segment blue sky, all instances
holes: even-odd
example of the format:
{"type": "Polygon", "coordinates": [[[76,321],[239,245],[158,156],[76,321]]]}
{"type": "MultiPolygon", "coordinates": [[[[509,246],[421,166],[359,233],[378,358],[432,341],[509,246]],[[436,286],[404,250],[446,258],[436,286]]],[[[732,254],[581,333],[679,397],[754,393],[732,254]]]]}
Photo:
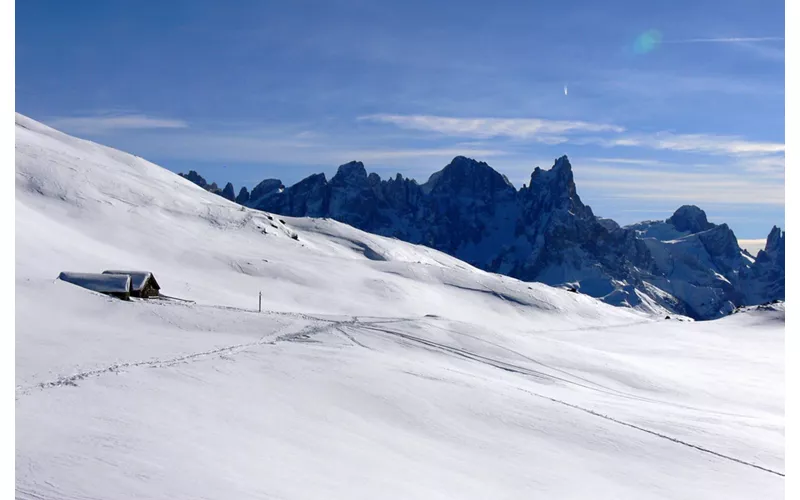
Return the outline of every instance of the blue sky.
{"type": "Polygon", "coordinates": [[[625,223],[667,217],[681,204],[692,203],[704,208],[713,222],[728,222],[740,238],[764,238],[773,224],[784,226],[784,9],[783,1],[560,2],[304,1],[278,2],[108,2],[19,1],[16,6],[16,111],[73,134],[134,153],[175,171],[197,170],[210,181],[251,187],[264,178],[276,177],[289,184],[319,170],[331,175],[339,164],[357,159],[384,178],[399,172],[422,181],[460,154],[488,162],[520,187],[537,165],[547,169],[560,154],[570,155],[580,196],[599,214],[625,223]]]}

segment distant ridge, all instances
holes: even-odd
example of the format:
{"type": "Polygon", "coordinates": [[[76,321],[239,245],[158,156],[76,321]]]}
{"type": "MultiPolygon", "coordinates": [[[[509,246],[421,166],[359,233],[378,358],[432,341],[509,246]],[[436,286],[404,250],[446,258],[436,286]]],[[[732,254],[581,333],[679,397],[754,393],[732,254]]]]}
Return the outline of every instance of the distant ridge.
{"type": "MultiPolygon", "coordinates": [[[[726,224],[716,225],[709,222],[704,211],[693,205],[680,206],[667,221],[646,221],[622,228],[613,220],[596,217],[590,207],[580,200],[573,177],[572,166],[566,155],[556,159],[548,171],[536,166],[528,184],[517,190],[505,177],[485,163],[459,155],[422,185],[399,174],[386,180],[367,171],[363,163],[355,161],[341,165],[329,181],[324,174],[314,174],[287,188],[279,179],[266,179],[248,195],[243,187],[238,201],[252,208],[289,216],[328,217],[370,232],[428,246],[454,256],[480,268],[524,280],[571,288],[615,305],[652,311],[664,309],[698,319],[712,319],[729,313],[738,307],[785,299],[784,232],[775,226],[764,249],[754,258],[739,247],[736,236],[726,224]]],[[[186,177],[191,180],[201,178],[191,171],[186,177]]],[[[200,185],[214,192],[217,186],[200,185]]]]}

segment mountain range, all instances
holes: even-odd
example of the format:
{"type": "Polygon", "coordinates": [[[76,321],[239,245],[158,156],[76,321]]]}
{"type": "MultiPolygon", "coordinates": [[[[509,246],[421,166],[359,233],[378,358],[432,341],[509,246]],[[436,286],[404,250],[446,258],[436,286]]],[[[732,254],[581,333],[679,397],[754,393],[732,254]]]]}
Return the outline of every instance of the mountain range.
{"type": "Polygon", "coordinates": [[[658,313],[672,313],[701,320],[712,319],[728,314],[738,307],[785,299],[785,232],[774,226],[764,248],[755,257],[739,247],[737,238],[728,225],[708,222],[706,212],[693,205],[681,206],[665,221],[646,221],[623,227],[612,220],[596,216],[578,195],[569,158],[561,156],[548,171],[535,167],[528,184],[516,189],[506,177],[484,163],[460,155],[422,184],[399,175],[383,180],[356,161],[342,165],[329,181],[324,174],[314,174],[287,188],[279,179],[265,179],[251,190],[242,187],[237,197],[230,182],[221,191],[215,183],[210,185],[195,171],[180,175],[210,191],[248,207],[285,216],[330,218],[363,230],[440,250],[483,270],[570,289],[616,305],[658,313]]]}

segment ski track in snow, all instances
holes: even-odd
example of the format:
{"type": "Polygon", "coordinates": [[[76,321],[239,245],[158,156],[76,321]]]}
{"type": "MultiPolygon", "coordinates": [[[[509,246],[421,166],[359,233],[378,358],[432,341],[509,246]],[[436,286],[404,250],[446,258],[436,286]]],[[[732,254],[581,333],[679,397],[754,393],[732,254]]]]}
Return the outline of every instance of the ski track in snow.
{"type": "Polygon", "coordinates": [[[450,346],[411,335],[407,333],[399,332],[382,328],[377,328],[361,323],[362,328],[403,338],[415,342],[468,359],[486,364],[510,372],[530,376],[540,381],[557,381],[602,393],[607,395],[645,402],[673,406],[700,412],[747,418],[749,416],[705,409],[657,399],[649,398],[628,393],[612,388],[573,374],[567,371],[551,367],[534,359],[520,354],[510,349],[467,335],[521,356],[528,360],[587,383],[578,382],[540,371],[480,355],[467,350],[450,346]]]}
{"type": "Polygon", "coordinates": [[[677,438],[661,433],[627,422],[600,413],[593,410],[576,405],[554,398],[533,392],[522,388],[517,388],[520,390],[534,396],[581,411],[594,416],[656,436],[697,450],[706,453],[731,461],[757,469],[785,478],[785,473],[779,472],[766,467],[723,454],[698,445],[693,444],[677,438]]]}
{"type": "MultiPolygon", "coordinates": [[[[513,365],[463,350],[424,339],[400,332],[368,326],[361,324],[360,327],[370,330],[388,334],[416,342],[472,360],[480,362],[509,372],[536,377],[540,380],[550,378],[614,396],[628,397],[663,404],[672,405],[673,403],[664,401],[652,400],[622,393],[609,392],[533,370],[513,365]]],[[[774,470],[721,453],[627,422],[608,416],[587,408],[518,387],[521,391],[540,398],[578,410],[597,417],[647,433],[715,456],[780,476],[785,478],[785,474],[774,470]]],[[[677,406],[703,412],[709,411],[682,405],[677,406]]]]}
{"type": "MultiPolygon", "coordinates": [[[[521,374],[529,374],[533,372],[534,376],[545,376],[555,380],[611,395],[639,401],[672,406],[695,411],[742,418],[753,418],[747,415],[725,412],[692,406],[633,394],[601,384],[590,379],[576,375],[566,370],[552,366],[497,343],[470,334],[449,329],[433,324],[428,324],[428,326],[458,335],[465,336],[513,354],[521,358],[567,376],[571,377],[585,383],[575,382],[564,378],[497,360],[492,360],[493,363],[501,363],[509,366],[507,368],[496,366],[507,371],[515,371],[521,374]],[[589,383],[592,387],[585,385],[589,383]]],[[[458,349],[429,341],[424,341],[436,345],[445,350],[458,349]]],[[[618,325],[617,328],[639,325],[644,322],[634,322],[623,325],[618,325]]],[[[384,330],[385,333],[407,335],[401,333],[384,330]]],[[[472,356],[479,356],[466,350],[460,350],[472,356]]],[[[580,331],[576,329],[571,331],[580,331]]]]}

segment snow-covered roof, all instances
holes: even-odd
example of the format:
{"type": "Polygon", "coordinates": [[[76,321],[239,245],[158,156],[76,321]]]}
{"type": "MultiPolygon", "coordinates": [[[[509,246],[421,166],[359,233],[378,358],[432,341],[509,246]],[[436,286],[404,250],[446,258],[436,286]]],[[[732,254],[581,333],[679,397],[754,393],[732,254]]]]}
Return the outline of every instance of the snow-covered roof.
{"type": "Polygon", "coordinates": [[[124,293],[130,291],[131,281],[131,276],[124,274],[107,274],[63,272],[59,274],[58,278],[62,280],[87,289],[103,293],[124,293]]]}
{"type": "MultiPolygon", "coordinates": [[[[143,288],[149,278],[152,277],[152,273],[144,271],[135,271],[113,270],[107,270],[102,272],[103,274],[110,275],[122,274],[123,275],[129,275],[131,279],[131,284],[132,290],[139,291],[143,288]]],[[[153,284],[156,289],[160,289],[160,287],[153,276],[153,284]]]]}

